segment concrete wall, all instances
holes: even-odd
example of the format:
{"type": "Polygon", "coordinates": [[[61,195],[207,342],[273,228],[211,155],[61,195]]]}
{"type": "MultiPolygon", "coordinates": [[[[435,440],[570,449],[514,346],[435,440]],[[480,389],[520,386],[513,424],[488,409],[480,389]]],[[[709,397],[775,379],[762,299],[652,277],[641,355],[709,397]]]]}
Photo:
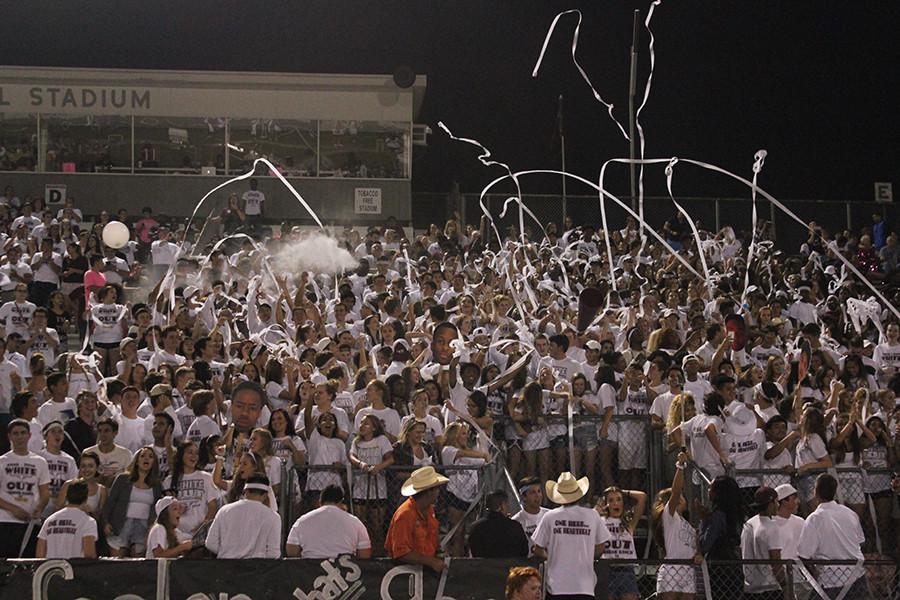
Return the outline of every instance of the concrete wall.
{"type": "MultiPolygon", "coordinates": [[[[152,206],[155,213],[181,217],[189,216],[206,192],[229,179],[220,176],[181,175],[28,173],[20,172],[2,172],[0,176],[0,189],[12,184],[21,199],[27,194],[44,197],[45,185],[65,184],[67,195],[76,197],[76,205],[87,215],[95,215],[104,209],[112,212],[125,207],[131,216],[138,215],[143,206],[152,206]]],[[[405,222],[411,219],[411,193],[409,180],[333,179],[297,178],[289,181],[323,221],[350,220],[356,223],[381,222],[393,215],[398,221],[405,222]],[[355,188],[381,188],[382,209],[380,214],[355,214],[355,188]]],[[[277,178],[259,176],[259,189],[266,194],[266,217],[278,219],[311,219],[303,207],[277,178]]],[[[240,194],[250,188],[246,180],[229,185],[214,194],[197,215],[205,218],[213,207],[222,208],[230,191],[240,194]]]]}

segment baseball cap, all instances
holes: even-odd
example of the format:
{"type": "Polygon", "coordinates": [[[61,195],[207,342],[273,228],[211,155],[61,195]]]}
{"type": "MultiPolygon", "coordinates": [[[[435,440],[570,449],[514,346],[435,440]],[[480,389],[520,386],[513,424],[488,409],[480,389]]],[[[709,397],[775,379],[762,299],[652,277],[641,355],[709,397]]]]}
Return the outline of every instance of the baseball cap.
{"type": "Polygon", "coordinates": [[[171,396],[172,392],[171,386],[167,384],[160,383],[153,386],[150,392],[150,397],[155,397],[163,395],[171,396]]]}
{"type": "Polygon", "coordinates": [[[53,420],[48,423],[44,426],[42,430],[42,434],[45,435],[51,430],[57,428],[64,431],[64,427],[61,421],[57,420],[53,420]]]}
{"type": "Polygon", "coordinates": [[[797,489],[790,484],[782,484],[774,488],[777,496],[777,500],[781,501],[793,495],[798,493],[797,489]]]}
{"type": "Polygon", "coordinates": [[[155,507],[155,511],[157,515],[170,506],[178,502],[178,500],[173,496],[163,496],[156,502],[155,507]]]}
{"type": "Polygon", "coordinates": [[[596,340],[589,340],[585,343],[585,347],[589,349],[594,350],[600,351],[602,347],[600,342],[596,340]]]}
{"type": "Polygon", "coordinates": [[[692,361],[696,361],[699,362],[699,358],[694,354],[688,354],[682,358],[682,368],[684,368],[688,362],[692,361]]]}
{"type": "Polygon", "coordinates": [[[119,346],[119,350],[122,351],[127,344],[135,342],[134,338],[130,337],[125,337],[120,341],[119,346]]]}

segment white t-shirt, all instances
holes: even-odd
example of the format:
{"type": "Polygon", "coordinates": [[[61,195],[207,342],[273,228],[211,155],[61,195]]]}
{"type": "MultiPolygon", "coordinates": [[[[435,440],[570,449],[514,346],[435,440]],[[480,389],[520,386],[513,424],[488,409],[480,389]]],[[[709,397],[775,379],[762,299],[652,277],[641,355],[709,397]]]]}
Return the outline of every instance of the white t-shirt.
{"type": "MultiPolygon", "coordinates": [[[[325,438],[315,429],[309,437],[307,445],[308,451],[308,462],[309,466],[320,465],[332,465],[336,462],[346,466],[348,460],[346,446],[339,438],[325,438]]],[[[341,485],[341,478],[340,473],[334,470],[310,470],[307,481],[307,491],[319,491],[330,485],[341,485]]]]}
{"type": "Polygon", "coordinates": [[[67,506],[49,516],[40,529],[38,537],[46,542],[46,559],[61,559],[84,558],[84,539],[90,537],[96,541],[98,533],[96,521],[89,515],[79,508],[67,506]]]}
{"type": "Polygon", "coordinates": [[[900,370],[900,344],[892,345],[886,342],[875,347],[873,359],[879,374],[883,368],[892,367],[896,370],[900,370]]]}
{"type": "MultiPolygon", "coordinates": [[[[294,467],[293,460],[293,451],[285,445],[286,437],[273,439],[273,455],[285,463],[286,469],[290,469],[294,467]]],[[[298,436],[294,436],[289,438],[296,450],[306,453],[306,447],[302,439],[298,436]]]]}
{"type": "Polygon", "coordinates": [[[336,506],[327,504],[302,516],[293,524],[286,543],[300,546],[302,558],[321,559],[335,558],[343,554],[355,554],[360,550],[372,548],[367,529],[359,519],[336,506]]]}
{"type": "Polygon", "coordinates": [[[546,356],[540,363],[540,368],[547,367],[551,368],[557,381],[570,382],[575,374],[583,372],[581,363],[567,357],[562,359],[554,359],[546,356]]]}
{"type": "Polygon", "coordinates": [[[545,515],[550,509],[540,506],[537,514],[530,513],[523,509],[521,510],[512,517],[513,520],[521,524],[529,540],[529,556],[533,556],[532,548],[534,544],[532,536],[538,525],[545,515]]]}
{"type": "MultiPolygon", "coordinates": [[[[741,537],[741,544],[742,560],[770,560],[770,550],[782,550],[782,537],[779,531],[777,522],[773,518],[757,515],[747,521],[744,525],[741,537]]],[[[757,593],[780,590],[780,586],[770,565],[743,565],[745,593],[757,593]]]]}
{"type": "Polygon", "coordinates": [[[175,244],[168,241],[156,240],[151,243],[151,251],[152,263],[155,265],[170,265],[175,262],[178,251],[178,246],[175,244]]]}
{"type": "Polygon", "coordinates": [[[604,519],[608,530],[611,536],[611,540],[605,553],[603,558],[618,559],[637,559],[636,550],[632,533],[629,530],[622,522],[621,518],[608,517],[604,519]]]}
{"type": "Polygon", "coordinates": [[[361,423],[364,417],[370,414],[378,418],[381,422],[386,432],[395,437],[399,436],[400,432],[400,417],[396,410],[391,408],[375,409],[370,406],[361,409],[356,415],[354,422],[354,431],[358,431],[361,423]]]}
{"type": "Polygon", "coordinates": [[[127,310],[123,305],[117,304],[101,304],[91,307],[91,315],[93,327],[91,338],[93,342],[108,344],[118,343],[124,338],[124,329],[123,325],[127,310]]]}
{"type": "Polygon", "coordinates": [[[212,435],[221,435],[221,427],[210,417],[206,415],[201,415],[195,419],[187,430],[186,439],[191,442],[198,443],[205,437],[212,435]]]}
{"type": "Polygon", "coordinates": [[[435,439],[443,435],[443,426],[440,420],[431,414],[427,414],[423,420],[418,419],[413,415],[407,415],[402,418],[400,426],[402,430],[408,420],[412,419],[416,419],[425,424],[425,434],[424,441],[430,445],[434,445],[435,439]]]}
{"type": "MultiPolygon", "coordinates": [[[[838,560],[864,560],[861,546],[866,540],[857,514],[848,507],[832,501],[819,504],[815,511],[806,518],[797,546],[798,556],[803,559],[819,561],[838,560]]],[[[864,569],[853,566],[820,566],[818,574],[821,585],[826,588],[842,587],[846,583],[855,580],[864,574],[864,569]]]]}
{"type": "Polygon", "coordinates": [[[100,459],[100,475],[111,478],[118,474],[123,472],[129,465],[133,458],[133,453],[121,446],[115,445],[114,449],[109,453],[103,453],[97,445],[84,449],[84,453],[89,451],[97,453],[100,459]]]}
{"type": "Polygon", "coordinates": [[[119,427],[115,440],[116,444],[129,450],[132,454],[138,451],[142,447],[152,443],[153,439],[146,436],[146,424],[145,419],[138,417],[131,419],[120,414],[115,417],[119,427]]]}
{"type": "MultiPolygon", "coordinates": [[[[357,438],[353,440],[350,451],[359,460],[371,466],[376,466],[384,460],[384,456],[392,452],[392,446],[386,436],[380,435],[368,441],[357,438]]],[[[354,499],[387,499],[385,472],[380,472],[374,475],[367,473],[355,472],[352,493],[354,499]]]]}
{"type": "MultiPolygon", "coordinates": [[[[50,476],[47,461],[39,455],[30,452],[26,455],[20,455],[10,450],[0,458],[0,499],[19,506],[31,515],[39,505],[39,486],[50,484],[50,476]]],[[[4,509],[0,508],[0,522],[9,523],[24,523],[27,521],[20,520],[4,509]]]]}
{"type": "Polygon", "coordinates": [[[38,409],[37,419],[40,423],[42,427],[53,421],[60,421],[64,425],[70,420],[75,418],[77,409],[75,400],[67,397],[63,402],[56,402],[50,399],[44,402],[38,409]]]}
{"type": "Polygon", "coordinates": [[[478,499],[479,485],[479,470],[473,467],[479,467],[485,464],[484,458],[463,457],[458,456],[459,449],[453,446],[445,446],[441,451],[442,464],[447,465],[453,465],[473,468],[454,470],[448,473],[449,482],[446,490],[464,502],[473,502],[478,499]]]}
{"type": "MultiPolygon", "coordinates": [[[[727,435],[729,456],[734,464],[735,468],[739,470],[753,470],[762,468],[766,446],[766,440],[765,433],[760,429],[755,429],[750,435],[742,436],[731,434],[727,435]]],[[[757,476],[741,476],[736,478],[738,485],[743,488],[754,487],[759,487],[761,479],[757,476]]]]}
{"type": "Polygon", "coordinates": [[[721,418],[715,416],[699,415],[693,420],[690,433],[691,441],[691,451],[697,465],[703,468],[712,477],[724,475],[725,471],[719,456],[707,438],[706,429],[710,424],[714,424],[718,433],[720,446],[727,449],[727,445],[723,439],[724,424],[721,418]]]}
{"type": "Polygon", "coordinates": [[[576,505],[564,505],[546,513],[532,536],[534,543],[548,552],[548,559],[546,563],[546,577],[548,589],[553,595],[580,594],[593,597],[596,585],[596,576],[593,566],[595,546],[607,543],[612,539],[603,519],[593,509],[576,505]]]}
{"type": "Polygon", "coordinates": [[[205,546],[217,554],[218,558],[228,559],[247,558],[281,558],[281,519],[277,512],[255,500],[242,499],[225,506],[218,511],[209,530],[205,546]]]}
{"type": "Polygon", "coordinates": [[[51,500],[45,509],[45,516],[48,516],[54,512],[56,504],[55,502],[62,487],[65,482],[77,476],[78,469],[73,457],[63,451],[58,454],[53,454],[46,449],[43,449],[36,453],[44,458],[47,462],[50,475],[50,483],[49,488],[51,500]]]}
{"type": "Polygon", "coordinates": [[[793,560],[798,558],[798,545],[801,533],[805,523],[804,519],[796,515],[792,515],[788,518],[784,518],[779,516],[773,517],[781,534],[782,553],[781,556],[783,560],[793,560]]]}
{"type": "Polygon", "coordinates": [[[713,391],[713,387],[705,378],[698,374],[697,380],[693,381],[686,380],[683,387],[684,391],[692,394],[692,396],[698,409],[703,406],[703,401],[706,395],[713,391]]]}
{"type": "Polygon", "coordinates": [[[808,438],[800,440],[796,447],[796,454],[794,463],[795,469],[804,465],[814,463],[828,455],[828,451],[824,442],[818,434],[811,434],[808,438]]]}
{"type": "MultiPolygon", "coordinates": [[[[152,559],[156,558],[153,551],[158,548],[165,550],[169,549],[166,528],[162,525],[157,523],[149,530],[147,541],[145,558],[152,559]]],[[[193,537],[177,528],[174,533],[179,544],[193,537]]]]}
{"type": "Polygon", "coordinates": [[[9,301],[0,306],[0,322],[4,323],[5,331],[7,336],[12,333],[19,333],[25,340],[30,339],[29,327],[30,327],[36,306],[32,302],[17,303],[14,301],[9,301]]]}
{"type": "Polygon", "coordinates": [[[246,215],[251,216],[260,215],[261,213],[262,206],[265,200],[265,196],[264,193],[258,190],[249,190],[243,193],[242,198],[244,205],[244,211],[246,215]]]}
{"type": "Polygon", "coordinates": [[[696,552],[697,534],[695,529],[677,510],[671,515],[667,505],[663,510],[662,517],[666,560],[692,560],[696,552]]]}
{"type": "MultiPolygon", "coordinates": [[[[193,534],[206,518],[208,511],[208,503],[218,498],[218,490],[215,486],[211,474],[201,471],[196,471],[188,475],[184,475],[179,479],[176,494],[177,499],[184,505],[185,511],[180,520],[180,528],[186,532],[193,534]]],[[[171,488],[172,479],[171,474],[163,483],[163,490],[171,488]]],[[[265,509],[271,512],[269,508],[262,505],[265,509]]]]}
{"type": "MultiPolygon", "coordinates": [[[[60,281],[59,276],[48,264],[42,262],[44,254],[43,252],[37,252],[31,258],[31,264],[33,271],[34,281],[54,284],[58,286],[60,281]]],[[[61,255],[55,252],[51,252],[50,262],[54,264],[61,270],[62,266],[62,259],[61,255]]]]}

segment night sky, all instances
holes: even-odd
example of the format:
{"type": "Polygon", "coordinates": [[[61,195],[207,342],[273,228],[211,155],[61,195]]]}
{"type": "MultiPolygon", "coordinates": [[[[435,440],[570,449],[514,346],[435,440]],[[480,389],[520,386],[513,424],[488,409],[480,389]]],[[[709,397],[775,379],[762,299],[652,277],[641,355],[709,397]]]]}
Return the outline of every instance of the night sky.
{"type": "MultiPolygon", "coordinates": [[[[572,3],[513,1],[379,1],[341,0],[274,2],[197,1],[165,2],[101,1],[1,2],[0,64],[45,66],[307,72],[390,73],[398,64],[409,64],[428,77],[427,97],[419,120],[435,129],[427,150],[415,155],[414,190],[445,191],[457,180],[463,191],[475,191],[502,172],[479,165],[474,148],[453,143],[436,130],[442,119],[457,135],[477,138],[515,169],[559,167],[559,152],[554,140],[558,96],[563,93],[568,169],[594,180],[604,159],[628,154],[628,145],[579,76],[569,54],[575,16],[565,17],[551,42],[542,72],[536,80],[530,74],[551,20],[558,11],[580,7],[584,12],[578,57],[603,97],[616,105],[615,116],[627,124],[628,62],[633,8],[645,15],[649,4],[617,1],[572,3]]],[[[683,156],[711,162],[749,177],[754,152],[763,147],[769,152],[761,184],[780,198],[873,199],[873,181],[893,181],[899,187],[900,149],[897,109],[900,3],[876,1],[666,1],[658,6],[652,25],[656,38],[657,63],[651,96],[642,117],[649,157],[683,156]]],[[[721,178],[685,168],[678,170],[677,194],[735,196],[744,191],[721,178]]],[[[555,192],[558,179],[528,179],[526,192],[555,192]]],[[[646,32],[642,30],[639,87],[641,94],[649,67],[646,32]]],[[[664,192],[661,168],[647,174],[648,193],[664,192]]],[[[610,181],[618,192],[627,193],[626,167],[617,167],[610,181]]]]}

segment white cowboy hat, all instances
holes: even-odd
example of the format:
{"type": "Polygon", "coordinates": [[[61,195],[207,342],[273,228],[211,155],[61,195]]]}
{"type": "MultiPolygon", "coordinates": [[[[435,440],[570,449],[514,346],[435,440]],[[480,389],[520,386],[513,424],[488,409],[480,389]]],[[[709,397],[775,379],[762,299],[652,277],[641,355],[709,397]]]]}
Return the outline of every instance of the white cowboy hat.
{"type": "Polygon", "coordinates": [[[589,488],[589,481],[587,476],[576,480],[573,474],[569,472],[562,472],[557,481],[558,482],[548,481],[545,484],[547,497],[556,504],[564,505],[576,502],[583,497],[589,488]]]}
{"type": "Polygon", "coordinates": [[[428,489],[446,484],[449,480],[445,477],[436,472],[432,466],[427,466],[416,469],[404,483],[401,490],[402,496],[412,496],[428,489]]]}

